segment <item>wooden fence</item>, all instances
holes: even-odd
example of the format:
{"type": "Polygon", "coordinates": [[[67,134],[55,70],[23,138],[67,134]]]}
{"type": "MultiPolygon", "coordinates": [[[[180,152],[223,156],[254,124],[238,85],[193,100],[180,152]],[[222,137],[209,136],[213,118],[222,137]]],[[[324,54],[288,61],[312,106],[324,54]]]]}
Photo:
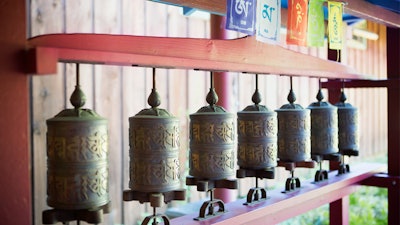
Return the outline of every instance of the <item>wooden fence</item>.
{"type": "MultiPolygon", "coordinates": [[[[51,33],[97,33],[139,35],[207,38],[210,34],[210,19],[183,16],[179,8],[142,0],[128,0],[108,1],[104,0],[90,1],[32,0],[30,4],[29,29],[31,37],[51,33]]],[[[144,108],[148,108],[147,98],[151,90],[151,68],[92,65],[82,64],[80,68],[82,89],[88,98],[85,107],[93,109],[102,116],[108,119],[109,124],[110,178],[110,193],[112,201],[112,211],[105,216],[104,224],[135,224],[151,211],[149,205],[136,202],[122,202],[122,191],[128,189],[129,173],[128,119],[144,108]]],[[[75,65],[59,63],[57,75],[33,76],[31,80],[32,115],[31,120],[33,146],[32,151],[34,219],[34,224],[41,224],[41,212],[48,208],[46,201],[46,119],[51,118],[64,108],[70,108],[69,97],[75,85],[75,65]]],[[[181,120],[181,144],[182,178],[185,177],[187,167],[189,114],[193,113],[206,104],[205,99],[209,86],[208,73],[199,71],[171,69],[157,69],[157,87],[162,99],[161,107],[165,108],[181,120]]],[[[360,109],[362,130],[360,151],[361,157],[370,156],[386,149],[386,103],[384,90],[348,90],[348,100],[360,109]]],[[[348,49],[344,63],[354,66],[361,72],[381,78],[386,76],[386,62],[385,27],[369,23],[369,29],[380,34],[379,41],[368,42],[368,51],[348,49]]],[[[276,75],[260,76],[260,91],[263,95],[263,103],[273,110],[285,103],[289,88],[288,77],[276,75]]],[[[232,90],[232,105],[228,110],[235,113],[251,103],[251,96],[255,87],[253,75],[231,73],[229,79],[232,90]]],[[[305,107],[315,100],[318,84],[317,79],[301,78],[294,78],[294,90],[298,98],[297,102],[305,107]]],[[[327,56],[326,48],[307,48],[289,46],[293,50],[323,58],[327,56]]],[[[185,187],[183,178],[182,187],[188,189],[188,201],[193,202],[205,197],[205,193],[199,193],[193,188],[185,187]]],[[[264,185],[271,187],[276,185],[284,186],[280,181],[288,174],[282,169],[278,167],[278,179],[265,181],[264,185]]],[[[248,188],[255,184],[248,178],[241,180],[238,194],[242,196],[247,193],[248,188]]],[[[173,202],[173,206],[181,203],[173,202]]]]}

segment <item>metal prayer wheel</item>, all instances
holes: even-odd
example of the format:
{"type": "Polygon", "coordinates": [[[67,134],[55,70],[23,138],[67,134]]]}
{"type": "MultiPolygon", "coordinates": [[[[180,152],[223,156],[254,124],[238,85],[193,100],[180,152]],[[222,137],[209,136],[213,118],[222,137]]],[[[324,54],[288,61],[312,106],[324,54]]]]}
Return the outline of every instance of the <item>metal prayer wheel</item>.
{"type": "Polygon", "coordinates": [[[129,186],[131,190],[142,192],[158,192],[162,193],[178,189],[180,186],[180,176],[179,149],[180,145],[179,138],[179,120],[164,109],[157,108],[160,104],[158,93],[153,89],[149,97],[148,102],[153,108],[141,110],[137,115],[129,118],[129,134],[130,156],[130,179],[129,186]]]}
{"type": "Polygon", "coordinates": [[[218,100],[214,88],[210,88],[210,91],[207,96],[207,102],[211,105],[203,107],[195,113],[190,115],[190,140],[189,167],[190,165],[189,175],[200,179],[215,180],[222,180],[234,176],[235,172],[235,158],[234,147],[235,141],[234,114],[227,113],[224,108],[215,104],[218,100]]]}
{"type": "Polygon", "coordinates": [[[326,155],[336,153],[338,152],[338,120],[337,107],[333,106],[328,102],[323,101],[323,94],[320,88],[317,95],[318,102],[311,103],[308,107],[311,111],[311,153],[318,155],[326,155]]]}
{"type": "Polygon", "coordinates": [[[47,176],[47,201],[48,205],[57,209],[75,210],[86,209],[94,209],[107,204],[110,200],[109,196],[108,167],[108,143],[107,120],[101,117],[93,111],[89,109],[81,109],[85,102],[85,97],[78,84],[70,99],[74,109],[66,109],[62,111],[53,118],[47,120],[47,158],[48,169],[47,176]]]}
{"type": "Polygon", "coordinates": [[[159,110],[149,109],[140,112],[136,115],[129,118],[130,168],[130,181],[129,186],[132,190],[144,192],[166,192],[180,188],[180,175],[179,171],[180,167],[179,160],[179,119],[172,117],[166,110],[159,110]]]}
{"type": "Polygon", "coordinates": [[[288,97],[289,104],[284,104],[281,108],[276,110],[278,119],[278,157],[280,161],[289,162],[299,162],[307,160],[311,158],[310,119],[310,110],[306,109],[299,105],[293,103],[296,99],[291,87],[288,97]]]}
{"type": "Polygon", "coordinates": [[[252,97],[252,101],[256,104],[247,106],[243,111],[237,113],[238,133],[238,164],[240,168],[249,169],[259,169],[272,168],[277,166],[277,120],[276,113],[269,110],[265,105],[259,105],[261,98],[258,87],[252,97]]]}
{"type": "Polygon", "coordinates": [[[359,141],[358,118],[358,109],[354,107],[350,104],[345,102],[347,99],[343,91],[342,90],[339,102],[335,104],[338,110],[338,128],[339,142],[338,146],[341,153],[354,152],[347,155],[357,155],[358,151],[359,147],[359,141]]]}

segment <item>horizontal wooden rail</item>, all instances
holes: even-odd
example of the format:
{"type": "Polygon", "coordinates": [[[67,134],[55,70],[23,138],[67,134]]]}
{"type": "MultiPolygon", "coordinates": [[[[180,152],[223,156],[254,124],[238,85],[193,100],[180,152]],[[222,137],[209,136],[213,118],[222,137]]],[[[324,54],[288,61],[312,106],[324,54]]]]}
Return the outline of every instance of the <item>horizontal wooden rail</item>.
{"type": "Polygon", "coordinates": [[[318,207],[342,198],[356,191],[358,186],[365,180],[386,169],[384,164],[363,163],[351,167],[351,173],[338,176],[336,171],[330,171],[328,180],[319,183],[315,183],[311,181],[303,182],[302,186],[299,190],[285,194],[278,190],[274,190],[267,193],[269,197],[265,202],[252,206],[246,206],[242,204],[246,201],[242,199],[226,204],[227,212],[216,217],[201,221],[192,220],[199,214],[191,214],[176,218],[171,220],[171,224],[182,225],[180,224],[191,225],[242,225],[248,224],[257,225],[265,225],[278,223],[318,207]]]}
{"type": "Polygon", "coordinates": [[[375,174],[375,175],[365,180],[361,183],[362,185],[379,187],[384,188],[399,188],[400,186],[400,177],[398,176],[393,176],[389,175],[386,173],[378,173],[380,174],[375,174]]]}
{"type": "Polygon", "coordinates": [[[250,37],[228,40],[221,40],[190,38],[153,37],[145,36],[111,35],[102,34],[52,34],[34,37],[28,40],[28,63],[29,73],[38,74],[48,74],[55,73],[57,68],[56,62],[75,62],[101,64],[130,66],[134,65],[138,66],[205,70],[210,71],[228,71],[269,74],[350,79],[366,79],[366,77],[356,73],[354,69],[340,63],[326,60],[292,51],[277,45],[266,44],[256,41],[254,37],[250,37]]]}

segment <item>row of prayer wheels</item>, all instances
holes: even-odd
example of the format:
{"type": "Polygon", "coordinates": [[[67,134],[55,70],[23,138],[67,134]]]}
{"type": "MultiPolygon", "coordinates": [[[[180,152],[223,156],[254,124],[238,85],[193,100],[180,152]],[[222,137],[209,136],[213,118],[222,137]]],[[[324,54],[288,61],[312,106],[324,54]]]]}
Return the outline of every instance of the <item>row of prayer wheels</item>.
{"type": "MultiPolygon", "coordinates": [[[[277,161],[297,162],[310,159],[312,154],[331,154],[343,149],[357,150],[357,110],[349,104],[342,102],[334,106],[322,101],[321,93],[318,102],[311,104],[307,110],[294,103],[295,97],[291,89],[288,97],[289,103],[274,112],[259,104],[261,100],[258,88],[253,96],[254,104],[237,113],[237,130],[234,114],[228,113],[221,107],[216,105],[218,98],[212,86],[206,99],[209,104],[190,116],[190,134],[189,175],[201,180],[220,180],[234,176],[236,159],[240,168],[253,169],[263,169],[277,167],[277,161]],[[235,150],[237,132],[237,155],[235,150]]],[[[108,204],[110,200],[108,186],[109,178],[107,121],[91,110],[82,108],[86,100],[79,86],[79,74],[76,88],[70,99],[74,109],[66,109],[47,121],[47,150],[48,162],[47,183],[48,205],[56,209],[67,210],[85,210],[92,211],[108,204]]],[[[179,120],[163,109],[158,108],[160,100],[155,88],[155,79],[153,73],[153,90],[149,97],[148,102],[151,108],[142,110],[136,115],[129,118],[130,174],[129,189],[136,195],[173,192],[180,189],[179,134],[179,120]]],[[[151,197],[133,197],[127,200],[151,201],[151,197]]],[[[181,196],[165,198],[165,202],[172,200],[183,200],[181,196]]]]}

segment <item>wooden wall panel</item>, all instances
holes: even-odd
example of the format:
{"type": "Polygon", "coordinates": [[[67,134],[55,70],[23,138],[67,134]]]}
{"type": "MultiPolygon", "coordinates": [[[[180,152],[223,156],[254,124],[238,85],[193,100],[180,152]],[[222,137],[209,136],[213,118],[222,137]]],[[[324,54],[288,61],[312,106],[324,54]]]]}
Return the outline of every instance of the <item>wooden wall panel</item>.
{"type": "MultiPolygon", "coordinates": [[[[150,91],[145,87],[146,79],[146,68],[135,67],[122,67],[122,112],[121,119],[123,136],[121,137],[122,145],[122,161],[123,167],[121,172],[123,184],[122,190],[129,190],[129,163],[130,159],[129,154],[129,141],[128,137],[129,133],[129,118],[137,114],[141,109],[148,108],[147,101],[147,96],[150,91]]],[[[122,0],[122,16],[121,20],[122,24],[122,34],[144,35],[146,27],[145,8],[146,1],[138,0],[122,0]]],[[[123,222],[126,224],[132,224],[142,218],[148,207],[146,204],[141,204],[136,201],[131,201],[127,202],[122,202],[122,207],[124,219],[123,222]]]]}
{"type": "MultiPolygon", "coordinates": [[[[356,160],[361,160],[379,154],[381,154],[387,150],[387,100],[386,89],[383,88],[379,89],[345,89],[348,98],[347,102],[359,108],[360,118],[360,157],[356,158],[356,160]]],[[[386,30],[385,26],[376,24],[368,21],[366,29],[379,35],[379,39],[375,41],[371,40],[367,40],[367,49],[365,50],[350,48],[346,48],[347,54],[344,63],[355,68],[356,70],[368,75],[372,78],[377,79],[382,79],[386,78],[386,30]]]]}
{"type": "MultiPolygon", "coordinates": [[[[32,119],[31,124],[32,128],[32,152],[31,156],[34,163],[33,168],[34,177],[33,182],[33,193],[34,216],[33,220],[35,224],[42,224],[42,211],[49,208],[46,202],[46,172],[47,168],[46,143],[46,135],[47,129],[45,120],[53,117],[64,108],[66,99],[64,87],[64,77],[63,73],[64,69],[64,64],[58,64],[58,73],[56,76],[52,75],[40,77],[32,77],[32,84],[31,95],[33,100],[32,105],[32,119]]],[[[47,1],[43,0],[31,1],[30,10],[30,37],[42,34],[51,33],[63,32],[65,28],[63,21],[63,6],[61,1],[55,1],[51,4],[47,1]]]]}
{"type": "MultiPolygon", "coordinates": [[[[112,207],[110,213],[105,216],[105,223],[112,224],[116,224],[123,223],[123,218],[122,195],[121,190],[123,186],[122,179],[122,167],[123,169],[122,156],[123,149],[122,142],[122,129],[121,125],[122,107],[122,84],[121,67],[113,66],[104,66],[96,65],[94,68],[95,77],[94,82],[94,93],[95,97],[94,108],[97,113],[108,119],[109,139],[109,177],[110,175],[109,190],[112,207]]],[[[96,1],[94,7],[94,33],[121,34],[121,1],[96,1]]]]}

